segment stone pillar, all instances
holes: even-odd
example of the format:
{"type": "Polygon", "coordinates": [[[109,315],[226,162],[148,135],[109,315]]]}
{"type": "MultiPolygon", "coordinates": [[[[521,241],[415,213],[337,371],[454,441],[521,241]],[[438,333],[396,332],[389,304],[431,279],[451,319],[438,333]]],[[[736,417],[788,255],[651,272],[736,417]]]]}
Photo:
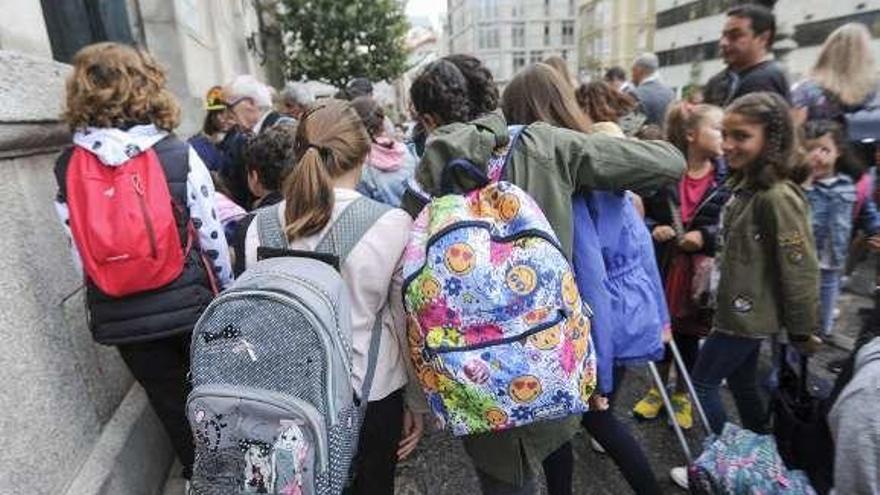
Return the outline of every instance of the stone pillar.
{"type": "Polygon", "coordinates": [[[94,344],[86,326],[81,275],[73,271],[68,243],[57,220],[52,203],[56,190],[53,168],[59,150],[71,140],[67,128],[58,121],[64,98],[64,78],[71,68],[47,59],[0,50],[0,168],[4,177],[0,184],[0,274],[0,369],[3,382],[0,409],[0,493],[92,495],[97,494],[155,494],[161,487],[173,457],[170,445],[141,388],[134,383],[115,349],[94,344]]]}

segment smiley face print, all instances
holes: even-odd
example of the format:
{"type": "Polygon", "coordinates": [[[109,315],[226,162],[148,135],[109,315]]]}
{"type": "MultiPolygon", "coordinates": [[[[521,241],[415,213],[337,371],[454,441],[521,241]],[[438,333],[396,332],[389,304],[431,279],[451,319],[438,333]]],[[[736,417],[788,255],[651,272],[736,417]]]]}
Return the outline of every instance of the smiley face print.
{"type": "Polygon", "coordinates": [[[580,297],[574,276],[569,270],[562,276],[562,284],[561,288],[564,302],[569,309],[578,309],[577,304],[579,303],[580,297]]]}
{"type": "Polygon", "coordinates": [[[421,291],[423,296],[425,300],[429,301],[433,301],[440,295],[441,289],[440,283],[436,279],[432,277],[428,277],[423,279],[421,283],[421,291]]]}
{"type": "Polygon", "coordinates": [[[455,243],[446,250],[445,257],[445,263],[448,269],[455,274],[460,275],[464,275],[472,271],[475,265],[475,255],[472,248],[468,245],[464,243],[455,243]]]}
{"type": "Polygon", "coordinates": [[[537,283],[537,275],[534,269],[526,265],[518,265],[513,267],[507,272],[506,279],[506,284],[511,291],[519,295],[526,295],[530,294],[535,290],[537,283]]]}
{"type": "Polygon", "coordinates": [[[536,377],[532,375],[521,375],[510,382],[508,393],[515,402],[523,404],[532,402],[542,393],[542,386],[540,380],[536,377]]]}
{"type": "Polygon", "coordinates": [[[496,407],[492,407],[486,411],[485,416],[488,421],[492,427],[500,427],[504,425],[507,421],[508,417],[506,413],[502,410],[496,407]]]}
{"type": "Polygon", "coordinates": [[[515,194],[509,193],[505,193],[500,196],[496,204],[496,208],[501,219],[505,221],[509,221],[515,217],[516,217],[520,210],[520,203],[519,199],[515,194]]]}
{"type": "Polygon", "coordinates": [[[562,333],[560,324],[555,326],[534,334],[528,337],[527,342],[539,350],[548,350],[556,348],[561,341],[562,333]]]}

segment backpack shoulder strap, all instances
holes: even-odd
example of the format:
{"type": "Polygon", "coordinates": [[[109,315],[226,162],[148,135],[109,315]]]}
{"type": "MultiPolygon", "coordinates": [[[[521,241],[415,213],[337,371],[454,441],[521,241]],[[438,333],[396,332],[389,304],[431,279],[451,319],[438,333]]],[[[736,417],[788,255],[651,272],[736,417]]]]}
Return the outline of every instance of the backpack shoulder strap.
{"type": "Polygon", "coordinates": [[[494,156],[491,158],[487,168],[490,181],[495,182],[499,181],[503,176],[511,157],[514,148],[522,132],[528,126],[522,125],[510,125],[508,129],[509,140],[503,152],[500,156],[494,156]]]}
{"type": "Polygon", "coordinates": [[[258,232],[260,246],[279,249],[285,249],[288,245],[279,216],[280,203],[256,210],[256,217],[258,232]]]}
{"type": "MultiPolygon", "coordinates": [[[[332,253],[339,257],[340,267],[353,248],[370,228],[392,207],[365,197],[361,196],[346,207],[317,246],[316,251],[332,253]]],[[[369,399],[369,394],[374,376],[377,363],[381,340],[383,313],[379,312],[376,316],[371,332],[369,349],[367,355],[367,367],[362,386],[359,409],[362,418],[369,399]]]]}
{"type": "Polygon", "coordinates": [[[379,218],[389,211],[392,207],[365,197],[361,196],[346,207],[333,223],[330,229],[321,240],[315,250],[319,252],[331,253],[339,257],[340,265],[344,262],[350,252],[363,236],[379,218]]]}

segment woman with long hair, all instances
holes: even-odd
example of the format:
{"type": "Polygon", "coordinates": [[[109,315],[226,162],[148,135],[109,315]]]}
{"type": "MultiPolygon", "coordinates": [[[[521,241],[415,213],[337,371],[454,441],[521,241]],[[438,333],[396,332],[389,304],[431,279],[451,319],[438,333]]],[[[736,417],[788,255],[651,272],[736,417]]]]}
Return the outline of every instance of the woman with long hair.
{"type": "Polygon", "coordinates": [[[870,31],[862,23],[848,23],[838,28],[829,35],[822,46],[818,57],[807,78],[796,85],[792,92],[792,105],[795,109],[795,123],[799,125],[808,120],[832,120],[841,121],[844,113],[852,112],[863,107],[877,94],[878,82],[876,60],[871,46],[872,42],[870,31]]]}
{"type": "MultiPolygon", "coordinates": [[[[628,194],[604,192],[577,194],[573,200],[574,244],[573,261],[579,289],[594,312],[592,331],[598,361],[599,390],[612,399],[623,375],[623,367],[614,365],[614,335],[628,332],[617,332],[617,327],[634,327],[659,336],[665,322],[661,320],[659,308],[665,304],[650,249],[642,251],[642,246],[651,246],[650,237],[628,194]],[[621,253],[633,261],[625,266],[615,266],[616,255],[621,253]],[[600,208],[602,213],[593,218],[589,212],[600,208]],[[630,299],[625,305],[615,299],[624,298],[630,299]],[[635,312],[625,313],[624,307],[635,308],[635,312]],[[653,292],[643,290],[645,286],[654,288],[653,292]],[[647,273],[645,267],[654,268],[652,273],[647,273]],[[613,292],[608,290],[609,285],[615,288],[613,292]]],[[[509,123],[525,125],[541,122],[587,134],[591,132],[590,120],[579,107],[560,74],[548,65],[536,64],[523,69],[507,86],[502,96],[502,108],[509,123]]],[[[634,491],[641,494],[662,493],[646,455],[626,427],[617,420],[610,408],[598,408],[584,414],[582,424],[598,443],[612,458],[634,491]]]]}
{"type": "MultiPolygon", "coordinates": [[[[368,348],[376,319],[381,319],[381,342],[356,456],[352,494],[393,494],[395,464],[413,451],[422,434],[422,414],[427,409],[416,381],[409,381],[406,363],[405,318],[400,294],[403,281],[400,260],[409,237],[411,219],[403,210],[389,208],[370,227],[341,262],[340,271],[348,289],[352,315],[352,380],[354,390],[360,390],[366,373],[368,348]]],[[[296,163],[282,185],[284,200],[272,206],[284,226],[290,250],[314,251],[340,215],[349,208],[374,208],[374,202],[356,191],[364,162],[370,150],[370,137],[358,114],[348,101],[334,100],[320,102],[304,113],[299,121],[293,153],[296,163]]],[[[245,236],[245,267],[256,264],[259,239],[257,222],[252,222],[245,236]]]]}

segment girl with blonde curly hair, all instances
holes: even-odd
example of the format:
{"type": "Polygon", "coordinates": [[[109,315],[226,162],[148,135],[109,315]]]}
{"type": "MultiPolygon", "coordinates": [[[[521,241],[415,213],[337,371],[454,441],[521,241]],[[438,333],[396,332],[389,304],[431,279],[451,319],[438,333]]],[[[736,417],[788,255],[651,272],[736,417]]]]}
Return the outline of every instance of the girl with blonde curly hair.
{"type": "Polygon", "coordinates": [[[54,205],[71,243],[74,263],[84,274],[90,328],[97,343],[116,346],[137,381],[143,386],[184,467],[184,477],[189,477],[193,460],[193,440],[184,412],[188,383],[190,335],[194,324],[217,290],[231,283],[231,268],[224,236],[214,208],[214,190],[208,170],[192,148],[172,134],[179,121],[179,106],[166,87],[166,72],[151,55],[139,49],[116,43],[97,43],[81,49],[73,59],[73,70],[66,83],[66,107],[63,117],[73,132],[73,145],[60,154],[55,167],[58,191],[54,205]],[[138,274],[133,280],[109,280],[124,270],[138,274]],[[112,186],[96,178],[113,178],[112,186]],[[137,270],[145,266],[158,267],[155,271],[137,270]]]}

